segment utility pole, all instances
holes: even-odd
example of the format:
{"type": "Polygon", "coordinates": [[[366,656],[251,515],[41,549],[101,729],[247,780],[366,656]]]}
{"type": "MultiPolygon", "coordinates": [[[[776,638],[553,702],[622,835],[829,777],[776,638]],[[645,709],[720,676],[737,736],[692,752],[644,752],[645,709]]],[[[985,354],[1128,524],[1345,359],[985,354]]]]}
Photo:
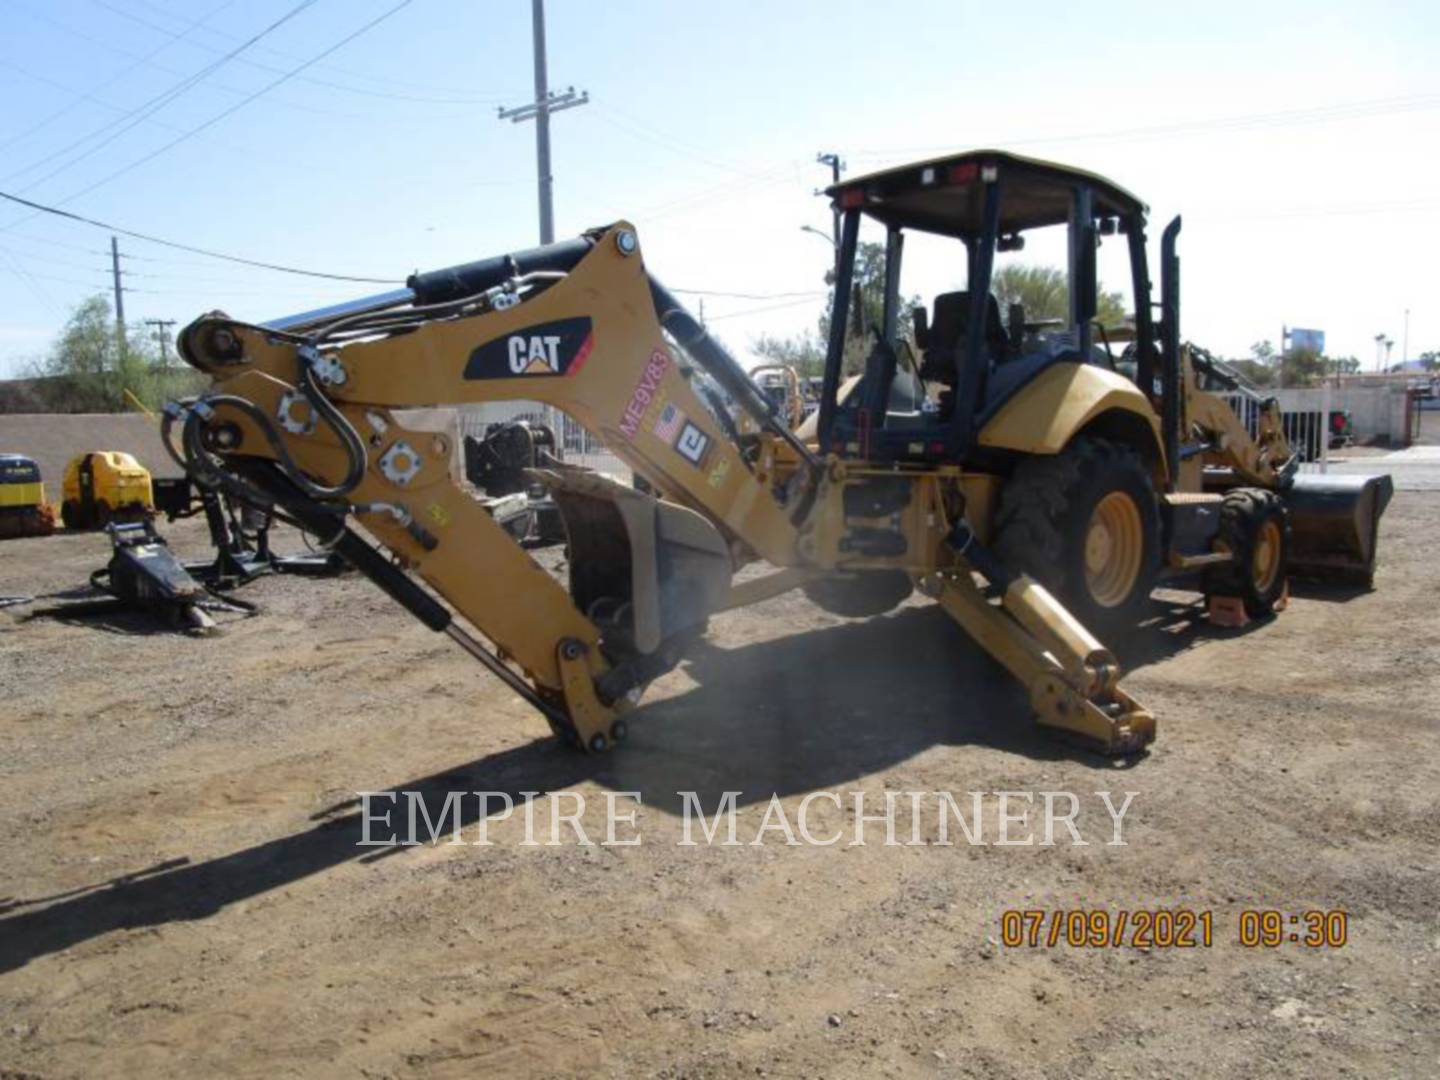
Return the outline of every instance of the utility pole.
{"type": "MultiPolygon", "coordinates": [[[[830,166],[832,175],[832,184],[839,184],[844,165],[838,154],[831,152],[821,152],[816,155],[817,163],[830,166]]],[[[841,229],[841,217],[839,207],[835,206],[832,211],[833,219],[833,240],[837,255],[837,262],[839,254],[841,229]]],[[[815,194],[822,194],[820,190],[815,194]]]]}
{"type": "Polygon", "coordinates": [[[1410,309],[1406,308],[1404,312],[1404,329],[1402,341],[1402,365],[1408,362],[1409,358],[1408,353],[1408,342],[1410,315],[1410,309]]]}
{"type": "Polygon", "coordinates": [[[553,177],[551,173],[549,118],[552,113],[589,103],[588,92],[577,92],[572,85],[562,94],[552,93],[548,87],[543,0],[532,0],[535,98],[533,102],[513,109],[498,108],[498,117],[517,123],[531,119],[536,121],[536,149],[539,205],[540,239],[542,246],[554,241],[553,210],[553,177]]]}
{"type": "Polygon", "coordinates": [[[123,291],[121,283],[120,258],[118,250],[118,239],[112,234],[111,242],[112,270],[115,304],[117,339],[123,351],[125,340],[125,320],[123,304],[123,291]]]}
{"type": "Polygon", "coordinates": [[[145,324],[156,327],[156,332],[162,359],[162,368],[168,369],[169,365],[168,356],[168,328],[175,325],[175,319],[145,319],[145,324]]]}

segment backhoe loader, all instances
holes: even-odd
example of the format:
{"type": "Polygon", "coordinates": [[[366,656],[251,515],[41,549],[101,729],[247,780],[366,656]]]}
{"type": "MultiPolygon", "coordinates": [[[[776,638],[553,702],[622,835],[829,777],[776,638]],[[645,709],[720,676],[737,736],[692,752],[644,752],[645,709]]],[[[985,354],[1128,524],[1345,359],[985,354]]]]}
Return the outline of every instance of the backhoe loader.
{"type": "Polygon", "coordinates": [[[409,277],[404,289],[258,325],[208,313],[181,332],[181,354],[214,380],[209,392],[166,409],[166,437],[187,471],[316,534],[433,630],[447,634],[546,717],[556,734],[595,752],[619,740],[644,686],[676,664],[713,614],[803,586],[814,601],[848,616],[885,612],[917,590],[932,598],[1025,687],[1037,721],[1118,755],[1138,752],[1154,739],[1155,717],[1121,689],[1119,663],[1089,627],[1123,625],[1163,575],[1198,575],[1206,592],[1240,598],[1255,616],[1273,610],[1296,558],[1368,576],[1389,477],[1315,488],[1299,477],[1272,404],[1249,432],[1223,400],[1196,381],[1226,377],[1214,363],[1202,372],[1180,338],[1178,218],[1164,231],[1158,319],[1151,303],[1143,203],[1101,176],[996,151],[974,151],[849,180],[828,190],[843,222],[819,412],[797,430],[646,267],[634,225],[623,221],[555,244],[409,277]],[[569,589],[536,564],[451,477],[448,438],[403,427],[392,409],[521,399],[559,407],[596,435],[648,485],[644,493],[582,469],[558,466],[537,473],[564,513],[569,546],[569,589]],[[1020,310],[1003,323],[989,289],[995,255],[1041,227],[1063,228],[1069,245],[1067,325],[1031,324],[1020,310]],[[843,378],[856,252],[862,218],[886,230],[886,304],[862,373],[843,378]],[[953,241],[967,288],[944,293],[901,334],[899,277],[904,238],[919,231],[953,241]],[[1136,312],[1128,332],[1096,326],[1096,250],[1101,238],[1119,236],[1128,253],[1136,312]],[[732,584],[736,568],[757,560],[771,571],[732,584]]]}

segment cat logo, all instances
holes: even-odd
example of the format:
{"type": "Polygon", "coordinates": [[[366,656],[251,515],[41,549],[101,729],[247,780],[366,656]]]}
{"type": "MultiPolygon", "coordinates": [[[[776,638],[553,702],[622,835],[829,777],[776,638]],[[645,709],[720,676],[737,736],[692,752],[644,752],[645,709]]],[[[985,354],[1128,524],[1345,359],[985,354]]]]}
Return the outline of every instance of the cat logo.
{"type": "Polygon", "coordinates": [[[512,336],[507,341],[510,370],[516,374],[537,374],[542,373],[555,374],[559,372],[558,346],[562,338],[558,335],[512,336]]]}
{"type": "Polygon", "coordinates": [[[584,364],[593,348],[594,340],[591,318],[577,317],[524,327],[479,346],[471,353],[463,373],[466,380],[483,380],[522,377],[555,377],[575,374],[584,364]]]}

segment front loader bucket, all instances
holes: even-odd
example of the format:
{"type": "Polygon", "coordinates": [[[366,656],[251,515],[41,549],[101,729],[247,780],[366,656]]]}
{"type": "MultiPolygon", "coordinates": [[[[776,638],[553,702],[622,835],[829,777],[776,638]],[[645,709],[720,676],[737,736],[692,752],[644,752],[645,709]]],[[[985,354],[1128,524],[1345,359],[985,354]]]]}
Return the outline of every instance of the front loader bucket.
{"type": "Polygon", "coordinates": [[[682,631],[702,629],[708,615],[722,605],[729,591],[733,560],[725,540],[705,517],[685,507],[662,501],[593,472],[567,469],[527,471],[547,488],[559,508],[567,531],[571,594],[577,608],[600,627],[607,646],[618,646],[622,651],[650,654],[682,631]]]}
{"type": "Polygon", "coordinates": [[[1393,494],[1393,483],[1390,475],[1354,476],[1299,474],[1284,497],[1290,511],[1292,534],[1290,569],[1294,576],[1332,583],[1371,586],[1374,572],[1378,523],[1393,494]]]}

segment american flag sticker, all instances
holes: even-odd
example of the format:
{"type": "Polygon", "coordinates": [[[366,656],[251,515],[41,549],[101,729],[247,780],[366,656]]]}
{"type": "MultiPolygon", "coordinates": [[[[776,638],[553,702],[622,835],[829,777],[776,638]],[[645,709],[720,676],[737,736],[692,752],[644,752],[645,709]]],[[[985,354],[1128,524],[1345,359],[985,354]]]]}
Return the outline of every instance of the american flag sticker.
{"type": "Polygon", "coordinates": [[[660,413],[652,430],[654,435],[659,439],[669,444],[673,443],[685,420],[683,412],[672,403],[666,403],[660,413]]]}

